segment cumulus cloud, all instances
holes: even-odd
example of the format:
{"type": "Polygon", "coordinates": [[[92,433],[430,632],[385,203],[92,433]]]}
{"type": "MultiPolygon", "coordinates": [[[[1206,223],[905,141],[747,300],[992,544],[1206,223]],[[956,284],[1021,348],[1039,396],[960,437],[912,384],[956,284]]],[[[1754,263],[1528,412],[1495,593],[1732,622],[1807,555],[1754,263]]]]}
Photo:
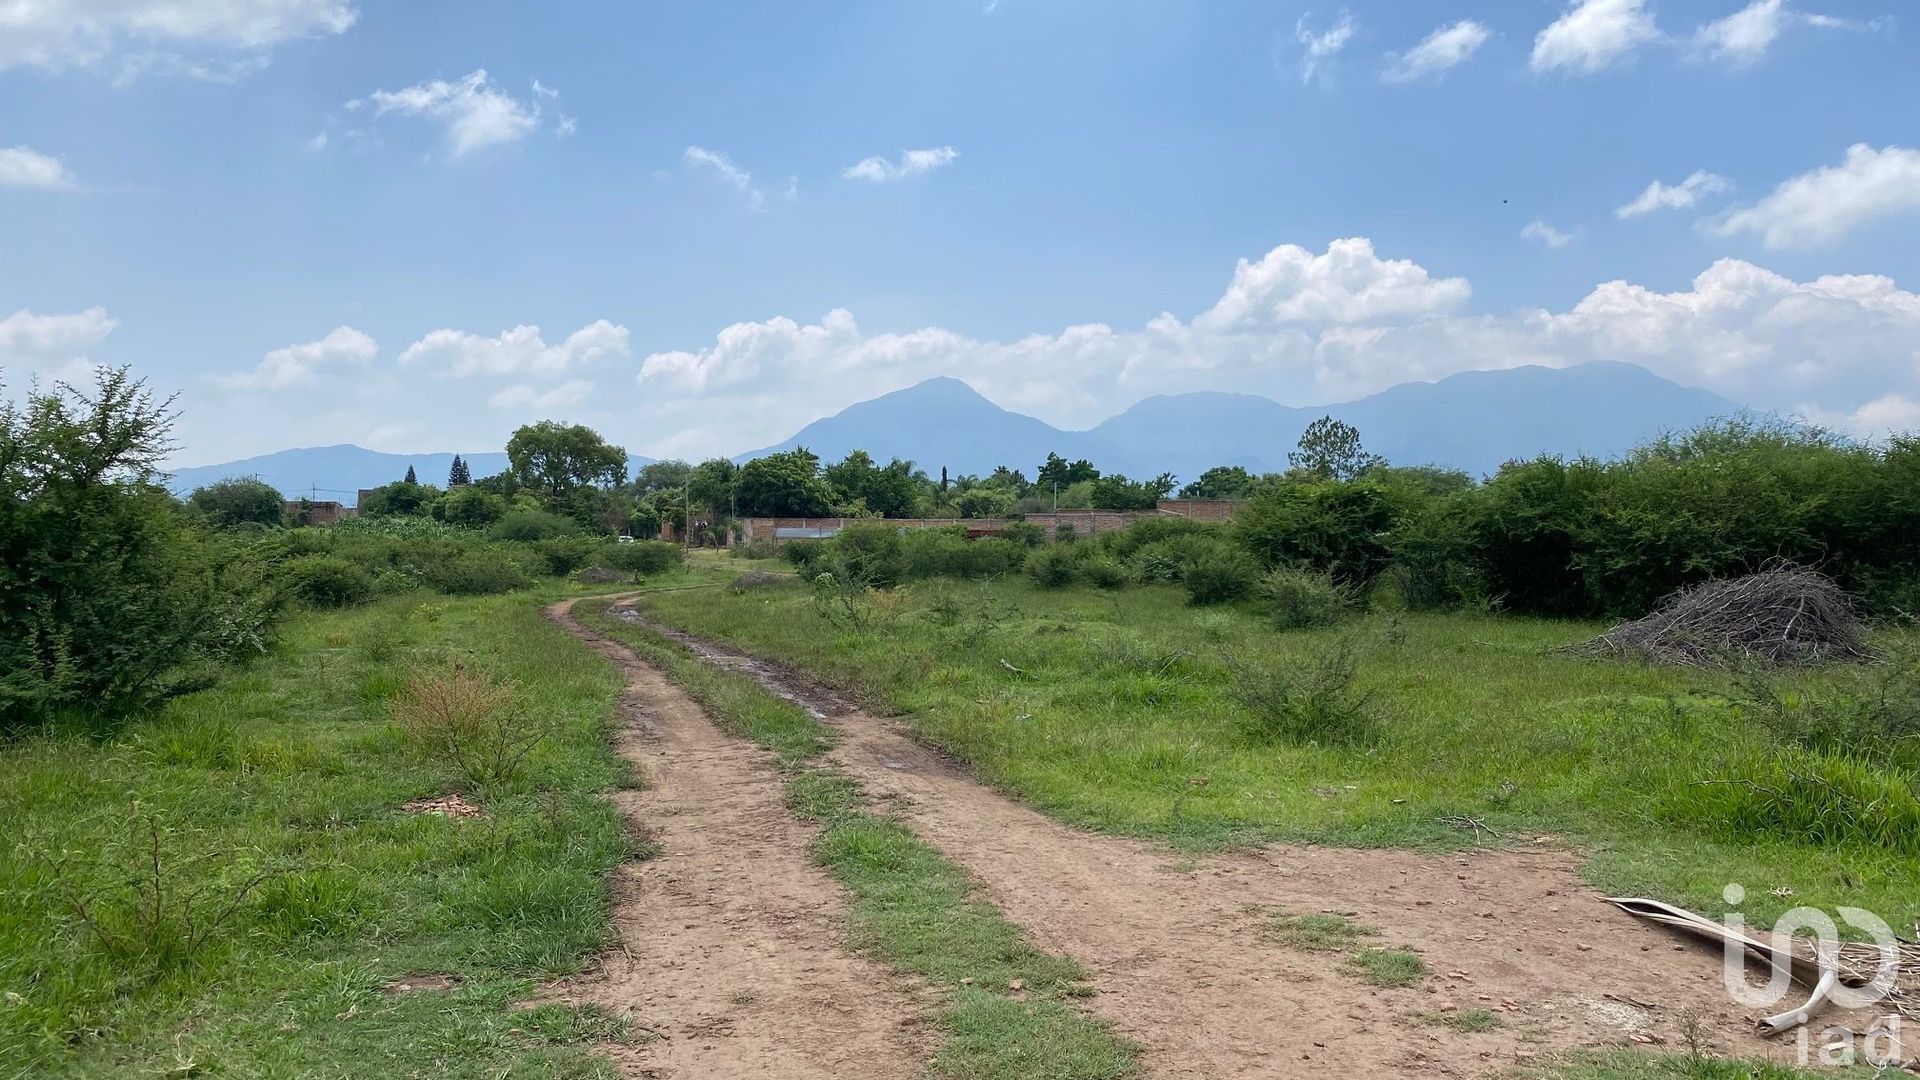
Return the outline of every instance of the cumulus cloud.
{"type": "Polygon", "coordinates": [[[1316,32],[1308,28],[1309,15],[1303,14],[1296,22],[1295,37],[1303,49],[1300,67],[1303,83],[1312,81],[1316,75],[1324,72],[1326,65],[1346,47],[1358,31],[1359,26],[1349,12],[1343,10],[1338,20],[1324,30],[1316,32]]]}
{"type": "Polygon", "coordinates": [[[73,68],[95,68],[118,58],[126,75],[155,71],[203,77],[235,77],[265,65],[268,50],[291,39],[342,34],[354,24],[359,13],[351,0],[33,0],[0,5],[0,70],[27,65],[55,71],[73,68]]]}
{"type": "Polygon", "coordinates": [[[320,340],[269,351],[253,371],[223,377],[221,381],[230,386],[275,390],[314,383],[322,369],[346,367],[365,367],[377,354],[377,344],[370,336],[349,326],[339,326],[320,340]]]}
{"type": "Polygon", "coordinates": [[[810,323],[779,317],[727,326],[706,347],[649,354],[640,363],[641,411],[651,429],[679,433],[652,443],[649,453],[737,452],[741,423],[769,433],[790,430],[851,403],[937,374],[961,375],[995,401],[1065,427],[1088,427],[1151,394],[1209,389],[1261,393],[1295,406],[1347,400],[1411,380],[1433,380],[1465,370],[1621,360],[1760,408],[1805,412],[1816,407],[1854,431],[1893,423],[1899,401],[1920,401],[1920,297],[1883,277],[1837,275],[1799,282],[1738,259],[1716,262],[1684,288],[1664,293],[1622,280],[1602,284],[1568,310],[1523,309],[1503,314],[1469,313],[1471,288],[1464,279],[1436,275],[1412,260],[1382,258],[1364,238],[1335,241],[1319,253],[1288,244],[1239,263],[1219,300],[1189,320],[1164,312],[1133,329],[1090,323],[1009,341],[984,340],[937,326],[901,332],[868,332],[843,308],[810,323]]]}
{"type": "Polygon", "coordinates": [[[1727,179],[1716,174],[1702,170],[1691,174],[1677,185],[1669,186],[1656,179],[1635,199],[1615,209],[1615,216],[1622,220],[1643,216],[1664,209],[1685,209],[1693,207],[1705,197],[1731,190],[1731,184],[1727,179]]]}
{"type": "MultiPolygon", "coordinates": [[[[456,81],[430,80],[397,91],[377,90],[364,99],[347,103],[348,111],[370,108],[375,119],[391,114],[437,120],[445,124],[448,148],[456,158],[489,146],[515,142],[532,134],[542,126],[543,101],[557,101],[557,93],[535,81],[531,100],[521,101],[499,87],[482,68],[456,81]]],[[[574,120],[563,115],[558,124],[570,134],[574,120]]]]}
{"type": "Polygon", "coordinates": [[[1470,19],[1463,20],[1438,28],[1412,48],[1394,57],[1382,76],[1383,80],[1392,83],[1405,83],[1431,77],[1438,78],[1454,67],[1469,60],[1488,39],[1491,32],[1483,25],[1470,19]]]}
{"type": "Polygon", "coordinates": [[[22,145],[0,149],[0,187],[17,187],[50,190],[70,190],[75,186],[73,177],[60,160],[22,145]]]}
{"type": "Polygon", "coordinates": [[[904,150],[896,162],[882,156],[868,157],[845,169],[842,174],[843,178],[879,182],[892,182],[944,168],[956,160],[960,153],[953,147],[944,146],[935,148],[904,150]]]}
{"type": "Polygon", "coordinates": [[[407,347],[399,357],[400,366],[428,368],[452,376],[532,374],[555,375],[599,362],[622,359],[631,355],[628,328],[600,319],[581,328],[559,343],[546,343],[538,326],[520,325],[491,338],[451,329],[434,330],[407,347]]]}
{"type": "Polygon", "coordinates": [[[488,400],[489,406],[496,409],[526,409],[541,410],[571,407],[586,402],[593,389],[593,383],[584,379],[570,379],[560,385],[544,390],[528,384],[516,384],[497,391],[488,400]]]}
{"type": "Polygon", "coordinates": [[[1878,149],[1862,143],[1849,148],[1841,165],[1823,167],[1786,181],[1758,203],[1732,211],[1706,223],[1709,233],[1723,238],[1742,233],[1757,234],[1768,249],[1801,248],[1827,243],[1870,221],[1920,209],[1920,150],[1896,146],[1878,149]]]}
{"type": "Polygon", "coordinates": [[[1537,243],[1547,248],[1556,249],[1566,246],[1574,239],[1574,235],[1562,231],[1540,220],[1534,220],[1521,230],[1520,235],[1523,239],[1537,243]]]}
{"type": "Polygon", "coordinates": [[[1791,27],[1802,26],[1828,30],[1874,30],[1884,25],[1879,19],[1861,21],[1795,10],[1786,0],[1756,0],[1747,7],[1698,28],[1689,43],[1694,54],[1701,58],[1724,62],[1735,67],[1749,66],[1764,58],[1778,39],[1791,27]]]}
{"type": "Polygon", "coordinates": [[[73,313],[40,315],[26,309],[18,310],[0,320],[0,363],[28,365],[82,358],[85,352],[101,343],[119,324],[104,308],[97,306],[73,313]]]}
{"type": "Polygon", "coordinates": [[[1575,74],[1594,74],[1628,59],[1641,46],[1661,38],[1653,15],[1646,10],[1646,0],[1579,0],[1536,36],[1529,64],[1535,72],[1565,71],[1575,74]]]}

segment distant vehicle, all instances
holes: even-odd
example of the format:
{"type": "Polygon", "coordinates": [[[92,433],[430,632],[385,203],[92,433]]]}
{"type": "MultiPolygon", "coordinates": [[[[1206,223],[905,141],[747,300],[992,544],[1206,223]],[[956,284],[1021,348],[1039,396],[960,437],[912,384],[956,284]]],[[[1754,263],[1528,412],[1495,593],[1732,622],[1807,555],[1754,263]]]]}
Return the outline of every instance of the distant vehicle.
{"type": "Polygon", "coordinates": [[[616,537],[617,542],[623,544],[636,542],[635,538],[629,535],[622,534],[616,537]]]}

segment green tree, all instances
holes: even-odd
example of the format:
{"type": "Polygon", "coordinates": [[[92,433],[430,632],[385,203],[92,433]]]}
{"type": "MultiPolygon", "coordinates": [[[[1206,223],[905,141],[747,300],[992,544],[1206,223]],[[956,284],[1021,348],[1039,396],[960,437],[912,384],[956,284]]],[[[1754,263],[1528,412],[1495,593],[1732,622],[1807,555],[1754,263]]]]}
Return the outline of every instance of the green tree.
{"type": "Polygon", "coordinates": [[[1122,474],[1111,474],[1092,481],[1090,495],[1093,506],[1103,509],[1136,510],[1155,508],[1159,500],[1166,497],[1173,489],[1175,482],[1173,475],[1164,473],[1149,481],[1132,481],[1122,474]]]}
{"type": "Polygon", "coordinates": [[[683,487],[689,482],[693,469],[689,463],[675,459],[652,462],[640,468],[635,477],[634,486],[638,495],[645,496],[671,488],[683,487]]]}
{"type": "Polygon", "coordinates": [[[1385,463],[1382,459],[1364,451],[1357,428],[1328,416],[1324,416],[1309,425],[1298,441],[1297,448],[1288,455],[1289,465],[1296,470],[1333,480],[1350,480],[1369,468],[1385,463]]]}
{"type": "Polygon", "coordinates": [[[157,480],[157,463],[171,450],[172,401],[158,399],[125,368],[100,371],[90,393],[59,384],[52,391],[31,390],[18,405],[0,396],[0,728],[65,708],[118,712],[166,692],[181,664],[196,656],[217,656],[242,637],[258,643],[270,625],[271,607],[237,586],[237,567],[202,540],[157,480]]]}
{"type": "Polygon", "coordinates": [[[626,455],[624,450],[608,443],[597,433],[583,425],[567,425],[552,421],[520,427],[508,441],[507,452],[512,469],[520,485],[551,499],[558,499],[584,487],[620,485],[626,481],[626,455]]]}
{"type": "Polygon", "coordinates": [[[726,515],[731,513],[735,484],[740,470],[731,460],[724,458],[711,458],[688,472],[685,482],[688,488],[688,496],[695,505],[705,508],[710,514],[726,515]]]}
{"type": "Polygon", "coordinates": [[[1243,466],[1215,466],[1202,473],[1200,477],[1180,490],[1180,498],[1187,499],[1224,500],[1243,499],[1249,494],[1256,480],[1243,466]]]}
{"type": "Polygon", "coordinates": [[[818,457],[803,447],[791,451],[766,455],[749,462],[740,468],[736,489],[739,514],[746,516],[781,517],[816,517],[831,514],[833,492],[819,474],[818,457]]]}
{"type": "Polygon", "coordinates": [[[1034,485],[1042,493],[1049,493],[1056,488],[1064,489],[1075,484],[1098,480],[1101,474],[1088,460],[1082,459],[1069,463],[1057,453],[1050,453],[1038,470],[1034,485]]]}
{"type": "Polygon", "coordinates": [[[409,516],[427,514],[440,493],[437,488],[411,481],[401,480],[373,489],[359,507],[360,513],[366,516],[409,516]]]}
{"type": "Polygon", "coordinates": [[[451,492],[432,504],[431,516],[446,523],[478,528],[491,525],[506,515],[508,507],[506,499],[492,492],[470,485],[451,492]]]}
{"type": "Polygon", "coordinates": [[[854,450],[840,462],[825,469],[823,475],[836,497],[835,501],[850,506],[857,505],[866,511],[892,517],[907,516],[912,510],[917,498],[932,488],[931,482],[917,472],[912,462],[895,458],[885,467],[878,466],[864,450],[854,450]]]}
{"type": "Polygon", "coordinates": [[[447,486],[449,490],[458,487],[469,485],[473,482],[469,466],[461,455],[455,453],[450,469],[447,486]]]}
{"type": "Polygon", "coordinates": [[[403,478],[403,482],[407,484],[414,485],[418,485],[418,479],[414,468],[410,463],[403,478]]]}
{"type": "Polygon", "coordinates": [[[208,524],[221,527],[248,524],[278,526],[283,523],[284,501],[279,491],[256,477],[232,477],[195,489],[189,497],[189,503],[208,524]]]}

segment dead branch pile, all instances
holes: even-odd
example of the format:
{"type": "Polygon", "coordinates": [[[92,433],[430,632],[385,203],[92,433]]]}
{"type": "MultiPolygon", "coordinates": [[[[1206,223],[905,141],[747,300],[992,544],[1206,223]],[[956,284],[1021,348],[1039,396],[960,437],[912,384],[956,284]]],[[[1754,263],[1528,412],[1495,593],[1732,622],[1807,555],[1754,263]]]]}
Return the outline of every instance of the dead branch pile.
{"type": "Polygon", "coordinates": [[[1671,594],[1652,615],[1620,625],[1595,639],[1570,647],[1571,651],[1598,656],[1630,656],[1658,663],[1698,667],[1747,665],[1782,666],[1869,659],[1871,652],[1849,598],[1831,578],[1807,568],[1780,561],[1745,577],[1709,581],[1671,594]]]}

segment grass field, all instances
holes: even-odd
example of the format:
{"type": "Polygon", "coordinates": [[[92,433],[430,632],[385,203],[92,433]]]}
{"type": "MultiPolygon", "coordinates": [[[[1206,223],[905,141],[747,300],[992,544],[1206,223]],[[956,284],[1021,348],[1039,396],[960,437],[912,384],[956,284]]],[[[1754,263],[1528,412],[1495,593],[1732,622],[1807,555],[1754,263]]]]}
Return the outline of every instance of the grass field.
{"type": "MultiPolygon", "coordinates": [[[[1192,609],[1172,587],[1042,590],[1018,580],[986,585],[933,581],[870,597],[857,626],[799,584],[657,596],[645,606],[672,624],[793,664],[852,691],[972,762],[984,779],[1072,824],[1199,847],[1272,839],[1366,846],[1456,847],[1484,843],[1530,843],[1548,833],[1586,846],[1595,885],[1719,911],[1727,882],[1745,885],[1749,917],[1764,924],[1792,904],[1864,906],[1905,927],[1920,911],[1920,809],[1910,773],[1884,763],[1853,761],[1794,742],[1729,699],[1739,690],[1730,676],[1577,658],[1555,650],[1598,632],[1598,625],[1494,615],[1375,615],[1322,631],[1277,631],[1253,608],[1192,609]],[[1315,697],[1315,683],[1345,655],[1355,668],[1349,689],[1315,697]],[[1310,738],[1292,730],[1303,710],[1274,707],[1289,696],[1324,705],[1332,721],[1306,709],[1310,738]]],[[[1774,687],[1790,696],[1836,677],[1801,674],[1774,687]]]]}
{"type": "Polygon", "coordinates": [[[0,867],[0,1075],[609,1076],[590,1043],[627,1035],[600,1013],[549,1006],[526,1012],[512,1007],[540,979],[580,968],[606,940],[607,873],[631,852],[620,818],[603,794],[627,779],[606,738],[621,682],[603,661],[541,616],[537,595],[458,600],[420,595],[347,611],[294,616],[275,652],[210,689],[176,699],[155,714],[93,731],[85,721],[12,740],[0,756],[0,815],[8,824],[0,867]],[[462,819],[402,812],[401,805],[462,786],[449,768],[415,755],[387,719],[387,704],[414,670],[456,662],[515,682],[527,724],[552,727],[513,782],[468,794],[485,816],[462,819]]]}

